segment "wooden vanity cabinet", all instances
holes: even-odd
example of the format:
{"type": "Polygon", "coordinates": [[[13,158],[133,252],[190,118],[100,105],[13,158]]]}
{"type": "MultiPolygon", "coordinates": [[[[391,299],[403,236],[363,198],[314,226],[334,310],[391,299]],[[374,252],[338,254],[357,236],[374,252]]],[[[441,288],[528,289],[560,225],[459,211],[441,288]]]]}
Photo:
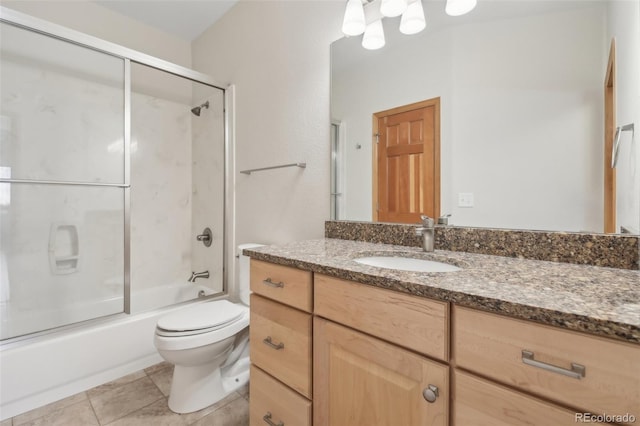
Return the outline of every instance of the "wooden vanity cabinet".
{"type": "Polygon", "coordinates": [[[449,425],[449,367],[424,355],[446,361],[448,356],[448,304],[322,275],[314,274],[314,426],[360,426],[383,425],[396,426],[449,425]]]}
{"type": "Polygon", "coordinates": [[[309,426],[312,426],[312,405],[311,401],[302,396],[256,366],[252,364],[251,369],[250,393],[251,397],[250,422],[251,425],[268,425],[270,420],[273,424],[309,426]]]}
{"type": "Polygon", "coordinates": [[[575,413],[640,416],[640,346],[516,319],[270,263],[251,259],[251,350],[250,413],[251,425],[310,426],[407,426],[438,425],[471,426],[567,425],[579,423],[575,413]]]}
{"type": "Polygon", "coordinates": [[[548,426],[572,425],[576,423],[575,411],[567,409],[513,390],[506,387],[478,377],[455,368],[453,378],[453,390],[454,396],[452,414],[452,424],[459,426],[529,426],[533,425],[548,426]]]}
{"type": "Polygon", "coordinates": [[[391,426],[448,425],[448,387],[448,367],[402,348],[316,316],[314,322],[314,426],[333,426],[340,425],[357,426],[386,425],[391,426]],[[424,398],[432,398],[430,403],[424,398]],[[424,396],[423,392],[432,393],[424,396]]]}
{"type": "MultiPolygon", "coordinates": [[[[628,413],[640,418],[640,346],[552,327],[458,306],[453,307],[454,326],[452,344],[452,351],[457,369],[463,369],[489,379],[482,388],[486,390],[493,382],[514,388],[515,392],[502,392],[513,401],[527,399],[528,407],[531,411],[526,421],[511,424],[550,424],[542,422],[535,423],[531,420],[541,414],[552,415],[540,403],[536,402],[538,398],[554,401],[555,413],[562,406],[570,408],[573,415],[571,422],[555,424],[572,424],[576,422],[575,413],[591,413],[623,416],[628,413]],[[533,396],[517,396],[519,391],[525,392],[533,396]]],[[[470,382],[467,376],[459,376],[456,369],[455,418],[463,420],[473,406],[484,409],[496,402],[477,395],[471,399],[467,387],[470,382]]],[[[465,426],[470,423],[465,420],[455,424],[465,426]]],[[[473,387],[480,388],[479,382],[472,382],[473,387]]],[[[500,410],[508,410],[504,405],[500,410]]]]}
{"type": "Polygon", "coordinates": [[[258,261],[251,259],[250,279],[251,287],[250,348],[251,368],[250,391],[250,425],[290,425],[311,426],[312,396],[312,273],[279,265],[258,261]]]}
{"type": "Polygon", "coordinates": [[[444,361],[448,361],[449,336],[448,303],[418,297],[390,290],[383,289],[315,273],[314,280],[314,314],[320,316],[417,352],[444,361]]]}

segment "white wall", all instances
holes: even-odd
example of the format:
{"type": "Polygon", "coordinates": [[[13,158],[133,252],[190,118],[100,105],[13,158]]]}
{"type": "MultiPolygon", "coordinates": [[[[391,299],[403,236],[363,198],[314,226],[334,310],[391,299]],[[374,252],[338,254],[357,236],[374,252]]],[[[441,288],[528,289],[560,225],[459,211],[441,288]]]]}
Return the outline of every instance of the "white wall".
{"type": "Polygon", "coordinates": [[[193,66],[196,70],[216,76],[217,81],[236,84],[236,245],[247,242],[272,243],[323,237],[324,221],[329,218],[329,160],[330,156],[329,133],[329,44],[339,37],[343,2],[323,1],[250,1],[238,3],[218,22],[193,43],[193,66]],[[241,170],[285,164],[306,161],[307,169],[291,168],[260,172],[251,175],[239,174],[241,170]]]}
{"type": "Polygon", "coordinates": [[[332,118],[346,122],[347,144],[346,219],[371,220],[371,116],[375,112],[437,96],[441,97],[441,212],[454,214],[450,223],[473,226],[582,231],[602,231],[602,167],[601,163],[603,58],[601,52],[604,41],[604,3],[594,3],[582,9],[457,25],[445,29],[431,28],[388,49],[384,54],[371,54],[355,67],[347,67],[334,75],[332,90],[332,118]],[[457,208],[457,194],[461,192],[475,193],[474,208],[457,208]]]}
{"type": "Polygon", "coordinates": [[[187,67],[191,67],[191,51],[189,42],[135,20],[119,14],[92,2],[84,0],[68,1],[17,0],[3,0],[1,5],[30,15],[51,22],[154,56],[187,67]]]}
{"type": "Polygon", "coordinates": [[[452,191],[443,197],[443,204],[448,205],[456,224],[510,228],[602,232],[602,175],[603,96],[604,60],[599,47],[604,44],[604,4],[594,2],[592,7],[570,11],[464,26],[454,33],[453,90],[451,115],[453,152],[452,191]],[[457,208],[457,195],[461,192],[475,193],[475,208],[457,208]]]}
{"type": "Polygon", "coordinates": [[[607,27],[608,40],[615,36],[616,42],[616,60],[617,64],[616,81],[616,121],[618,126],[635,123],[635,139],[633,140],[630,132],[624,132],[621,138],[617,169],[617,214],[616,227],[624,226],[636,232],[640,232],[640,79],[640,2],[630,0],[616,0],[609,2],[607,27]]]}

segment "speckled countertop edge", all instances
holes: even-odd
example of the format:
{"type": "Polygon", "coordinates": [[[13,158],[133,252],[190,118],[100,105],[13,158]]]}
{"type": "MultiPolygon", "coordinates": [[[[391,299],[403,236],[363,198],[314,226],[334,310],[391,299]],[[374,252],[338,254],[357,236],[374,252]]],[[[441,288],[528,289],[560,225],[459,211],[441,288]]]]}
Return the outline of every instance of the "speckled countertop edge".
{"type": "Polygon", "coordinates": [[[522,259],[471,253],[437,250],[433,253],[424,253],[419,248],[327,238],[243,250],[252,258],[379,287],[448,302],[508,316],[636,344],[640,344],[640,271],[522,259]],[[352,260],[357,257],[375,254],[387,254],[397,252],[404,256],[444,261],[462,266],[462,271],[447,273],[423,273],[392,270],[363,265],[352,260]]]}

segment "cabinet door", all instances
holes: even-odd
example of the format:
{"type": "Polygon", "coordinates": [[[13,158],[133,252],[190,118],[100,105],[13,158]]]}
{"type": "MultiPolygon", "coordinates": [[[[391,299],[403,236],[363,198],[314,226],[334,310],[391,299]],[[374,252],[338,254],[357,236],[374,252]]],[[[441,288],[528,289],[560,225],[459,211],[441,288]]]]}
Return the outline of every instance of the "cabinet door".
{"type": "Polygon", "coordinates": [[[401,348],[331,322],[315,317],[314,322],[314,426],[344,425],[355,426],[398,426],[447,425],[449,396],[448,367],[401,348]],[[430,386],[437,388],[437,396],[433,402],[428,402],[422,392],[433,395],[430,386]]]}

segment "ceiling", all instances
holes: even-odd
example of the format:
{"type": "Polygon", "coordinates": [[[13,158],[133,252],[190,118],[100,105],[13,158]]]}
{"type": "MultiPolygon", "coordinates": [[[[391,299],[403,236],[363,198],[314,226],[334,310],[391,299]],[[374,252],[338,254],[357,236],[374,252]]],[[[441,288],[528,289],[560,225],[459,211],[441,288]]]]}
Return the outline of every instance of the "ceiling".
{"type": "Polygon", "coordinates": [[[238,0],[94,0],[97,4],[188,41],[192,41],[227,12],[238,0]]]}

